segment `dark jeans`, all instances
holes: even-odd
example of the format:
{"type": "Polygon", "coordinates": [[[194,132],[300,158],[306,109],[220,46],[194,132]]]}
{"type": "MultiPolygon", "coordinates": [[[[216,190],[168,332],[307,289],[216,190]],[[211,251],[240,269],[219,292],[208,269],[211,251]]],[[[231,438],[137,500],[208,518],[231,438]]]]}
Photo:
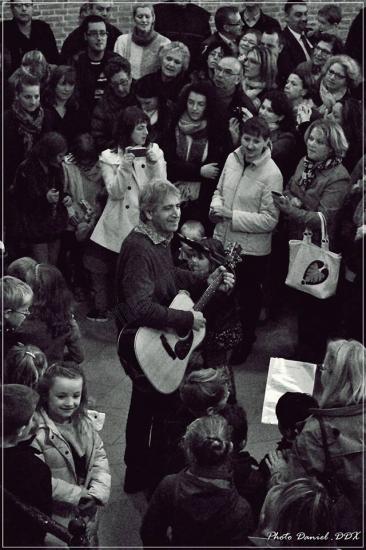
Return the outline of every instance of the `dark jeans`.
{"type": "Polygon", "coordinates": [[[243,335],[243,346],[249,346],[255,341],[255,331],[258,323],[262,302],[262,284],[266,275],[268,256],[253,256],[245,255],[241,263],[237,266],[236,273],[236,283],[235,288],[236,298],[240,307],[240,318],[242,323],[243,335]]]}
{"type": "Polygon", "coordinates": [[[167,395],[158,392],[150,386],[149,391],[142,391],[137,384],[133,383],[132,393],[126,428],[126,447],[124,459],[130,474],[137,478],[140,476],[146,482],[146,486],[151,486],[159,475],[159,466],[161,450],[164,442],[165,426],[166,418],[172,414],[179,404],[179,397],[178,392],[167,395]]]}
{"type": "Polygon", "coordinates": [[[322,363],[325,355],[327,340],[335,335],[337,322],[339,319],[340,313],[336,306],[336,300],[334,296],[330,298],[322,300],[301,292],[296,291],[296,303],[298,319],[298,342],[297,346],[296,359],[316,363],[322,363]]]}

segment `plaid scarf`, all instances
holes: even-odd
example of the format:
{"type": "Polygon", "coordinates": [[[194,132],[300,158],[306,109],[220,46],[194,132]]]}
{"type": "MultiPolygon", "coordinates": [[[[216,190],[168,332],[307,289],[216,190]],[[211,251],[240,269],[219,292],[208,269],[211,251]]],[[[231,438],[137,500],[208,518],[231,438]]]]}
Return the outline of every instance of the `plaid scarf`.
{"type": "Polygon", "coordinates": [[[307,158],[304,159],[304,163],[302,177],[298,185],[306,187],[305,189],[309,188],[313,182],[316,176],[316,172],[321,172],[328,169],[333,168],[337,166],[342,163],[342,157],[333,157],[323,161],[315,162],[307,158]]]}
{"type": "Polygon", "coordinates": [[[23,141],[26,155],[31,150],[35,142],[36,138],[40,135],[42,128],[44,116],[44,112],[42,106],[37,109],[34,116],[22,108],[19,101],[15,99],[12,105],[12,109],[19,124],[18,130],[19,134],[23,137],[23,141]]]}

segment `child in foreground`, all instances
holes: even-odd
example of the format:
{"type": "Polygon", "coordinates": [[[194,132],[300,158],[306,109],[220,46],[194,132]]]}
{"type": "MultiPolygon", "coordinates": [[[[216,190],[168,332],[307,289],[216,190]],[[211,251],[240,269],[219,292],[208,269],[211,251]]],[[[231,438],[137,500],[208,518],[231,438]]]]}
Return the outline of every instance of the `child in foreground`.
{"type": "MultiPolygon", "coordinates": [[[[98,542],[97,532],[98,528],[98,508],[106,504],[110,494],[111,479],[108,462],[102,441],[96,430],[102,429],[101,413],[87,410],[87,392],[85,376],[80,366],[71,362],[60,362],[52,365],[46,370],[39,384],[40,402],[38,422],[39,428],[33,445],[42,453],[46,464],[51,468],[54,509],[53,518],[67,527],[70,520],[82,516],[87,526],[86,532],[91,546],[97,546],[98,542]]],[[[52,536],[48,536],[45,543],[51,546],[57,545],[52,536]]]]}

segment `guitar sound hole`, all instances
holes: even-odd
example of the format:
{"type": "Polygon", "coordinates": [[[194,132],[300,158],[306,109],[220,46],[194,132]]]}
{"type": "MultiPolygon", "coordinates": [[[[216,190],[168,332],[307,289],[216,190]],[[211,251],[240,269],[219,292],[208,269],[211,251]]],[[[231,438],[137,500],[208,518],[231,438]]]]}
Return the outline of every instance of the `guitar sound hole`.
{"type": "Polygon", "coordinates": [[[193,340],[193,334],[192,329],[185,338],[178,341],[175,346],[174,350],[177,357],[181,360],[186,358],[190,351],[192,346],[193,340]]]}

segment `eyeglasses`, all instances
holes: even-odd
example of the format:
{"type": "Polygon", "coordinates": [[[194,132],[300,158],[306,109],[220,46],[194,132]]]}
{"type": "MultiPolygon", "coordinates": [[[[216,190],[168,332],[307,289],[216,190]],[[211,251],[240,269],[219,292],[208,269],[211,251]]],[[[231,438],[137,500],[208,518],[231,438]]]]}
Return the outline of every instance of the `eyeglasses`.
{"type": "Polygon", "coordinates": [[[95,38],[99,36],[101,37],[105,37],[109,34],[108,33],[107,31],[90,31],[86,34],[89,36],[95,38]]]}
{"type": "Polygon", "coordinates": [[[323,56],[326,57],[332,54],[332,52],[319,47],[320,46],[315,46],[314,49],[314,53],[315,51],[317,52],[323,56]]]}
{"type": "Polygon", "coordinates": [[[232,70],[220,67],[216,67],[214,70],[216,74],[221,74],[221,73],[226,75],[227,76],[236,76],[240,74],[241,73],[234,73],[232,70]]]}
{"type": "Polygon", "coordinates": [[[331,69],[332,68],[328,69],[328,75],[334,76],[337,80],[341,80],[346,79],[346,75],[343,75],[334,71],[335,70],[331,69]]]}
{"type": "Polygon", "coordinates": [[[31,311],[27,310],[23,311],[19,310],[11,309],[12,312],[14,312],[24,315],[26,317],[30,315],[31,315],[31,311]]]}

